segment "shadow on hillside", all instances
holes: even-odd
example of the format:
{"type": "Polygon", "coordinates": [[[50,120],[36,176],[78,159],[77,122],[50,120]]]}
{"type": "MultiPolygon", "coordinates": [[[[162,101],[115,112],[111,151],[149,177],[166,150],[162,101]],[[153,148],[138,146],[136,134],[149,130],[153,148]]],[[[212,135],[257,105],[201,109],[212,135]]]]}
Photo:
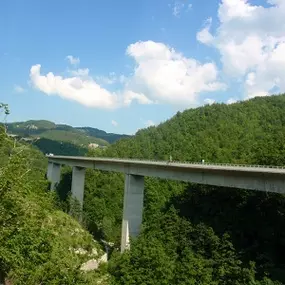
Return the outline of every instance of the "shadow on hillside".
{"type": "Polygon", "coordinates": [[[68,197],[69,197],[71,193],[71,189],[72,173],[73,172],[70,171],[62,173],[60,182],[59,183],[56,189],[58,201],[61,209],[67,213],[69,212],[70,208],[68,197]]]}
{"type": "Polygon", "coordinates": [[[97,225],[92,217],[89,217],[88,212],[84,211],[80,213],[81,218],[80,219],[72,214],[71,205],[70,203],[72,178],[72,171],[65,171],[65,172],[61,174],[61,178],[60,182],[57,186],[56,190],[57,196],[57,202],[60,209],[72,216],[87,230],[88,230],[96,240],[100,241],[103,237],[104,236],[102,230],[98,229],[97,225]]]}
{"type": "Polygon", "coordinates": [[[226,232],[230,234],[235,248],[244,262],[255,260],[258,273],[269,272],[272,278],[281,280],[285,283],[285,200],[285,196],[280,194],[216,187],[201,185],[189,185],[182,195],[174,197],[170,203],[179,211],[179,215],[189,220],[195,224],[204,223],[213,228],[216,233],[220,236],[226,232]]]}

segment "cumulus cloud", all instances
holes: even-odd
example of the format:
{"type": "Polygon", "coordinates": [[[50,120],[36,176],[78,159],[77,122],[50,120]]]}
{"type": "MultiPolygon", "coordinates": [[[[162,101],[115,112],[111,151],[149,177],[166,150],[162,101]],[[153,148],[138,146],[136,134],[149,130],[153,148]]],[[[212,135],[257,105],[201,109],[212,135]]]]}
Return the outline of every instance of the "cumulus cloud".
{"type": "Polygon", "coordinates": [[[114,120],[113,121],[112,119],[111,124],[116,127],[117,125],[118,127],[118,122],[114,120]]]}
{"type": "Polygon", "coordinates": [[[40,90],[48,95],[57,95],[65,99],[76,101],[86,106],[91,107],[96,107],[108,109],[116,108],[119,103],[118,95],[107,90],[101,87],[92,79],[83,79],[79,77],[74,77],[64,78],[61,76],[57,76],[50,72],[48,74],[44,75],[41,74],[41,65],[38,64],[31,67],[30,71],[30,75],[31,81],[35,88],[40,90]]]}
{"type": "Polygon", "coordinates": [[[156,125],[154,121],[150,119],[146,120],[142,118],[140,118],[140,120],[145,127],[155,126],[156,125]]]}
{"type": "Polygon", "coordinates": [[[146,126],[149,127],[151,126],[155,126],[155,123],[151,120],[147,120],[145,123],[146,126]]]}
{"type": "Polygon", "coordinates": [[[90,76],[89,75],[89,69],[87,68],[84,69],[70,70],[70,73],[75,76],[84,77],[90,76]]]}
{"type": "Polygon", "coordinates": [[[25,92],[25,89],[19,85],[15,85],[14,87],[14,91],[18,93],[22,93],[25,92]]]}
{"type": "Polygon", "coordinates": [[[219,90],[223,90],[227,87],[218,80],[218,71],[216,65],[211,62],[203,64],[192,58],[185,57],[180,53],[162,43],[150,41],[132,43],[127,49],[127,54],[135,60],[136,64],[133,77],[129,80],[128,87],[134,92],[141,94],[145,94],[148,99],[153,102],[186,105],[188,106],[197,104],[198,94],[202,92],[210,92],[219,90]]]}
{"type": "Polygon", "coordinates": [[[229,105],[230,104],[236,103],[237,101],[237,100],[233,98],[229,98],[226,103],[227,104],[229,105]]]}
{"type": "Polygon", "coordinates": [[[285,1],[281,0],[268,0],[269,7],[251,4],[246,0],[222,0],[219,6],[218,14],[219,24],[215,33],[210,34],[210,24],[197,33],[197,37],[198,41],[211,46],[219,50],[225,74],[231,77],[243,81],[246,99],[257,96],[265,96],[274,90],[285,91],[285,78],[284,74],[285,66],[285,36],[284,32],[285,28],[285,1]]]}
{"type": "Polygon", "coordinates": [[[96,79],[97,79],[99,83],[100,82],[104,84],[110,85],[115,83],[119,81],[120,81],[120,77],[117,77],[115,73],[114,72],[110,72],[108,76],[97,76],[96,79]]]}
{"type": "Polygon", "coordinates": [[[204,100],[204,103],[210,105],[214,104],[215,102],[215,100],[210,98],[208,98],[204,100]]]}
{"type": "Polygon", "coordinates": [[[67,55],[69,56],[66,56],[66,60],[68,60],[71,65],[76,65],[80,63],[80,59],[75,57],[71,55],[67,55]]]}
{"type": "Polygon", "coordinates": [[[208,18],[206,21],[205,27],[200,31],[198,32],[196,37],[199,42],[206,44],[210,44],[213,40],[214,38],[210,32],[210,30],[212,22],[212,18],[208,18]]]}
{"type": "Polygon", "coordinates": [[[45,75],[41,74],[41,65],[33,65],[30,71],[30,76],[33,86],[48,95],[57,95],[63,98],[76,101],[86,106],[110,109],[124,106],[128,106],[134,101],[140,104],[160,104],[167,103],[185,108],[199,104],[199,94],[203,92],[209,92],[226,89],[225,85],[218,80],[219,75],[216,65],[211,62],[203,64],[192,58],[187,58],[180,53],[162,43],[150,41],[137,42],[128,46],[126,52],[133,60],[135,64],[133,74],[127,77],[123,75],[118,76],[114,73],[110,73],[107,77],[99,76],[94,78],[90,76],[88,68],[84,69],[78,69],[69,71],[72,77],[66,77],[58,76],[51,72],[45,75]],[[114,81],[119,82],[123,85],[119,90],[112,92],[102,87],[100,84],[112,84],[114,81]]]}
{"type": "Polygon", "coordinates": [[[124,93],[124,104],[126,105],[130,105],[133,100],[136,100],[138,103],[143,104],[152,104],[153,102],[142,93],[137,93],[130,90],[126,90],[124,93]]]}

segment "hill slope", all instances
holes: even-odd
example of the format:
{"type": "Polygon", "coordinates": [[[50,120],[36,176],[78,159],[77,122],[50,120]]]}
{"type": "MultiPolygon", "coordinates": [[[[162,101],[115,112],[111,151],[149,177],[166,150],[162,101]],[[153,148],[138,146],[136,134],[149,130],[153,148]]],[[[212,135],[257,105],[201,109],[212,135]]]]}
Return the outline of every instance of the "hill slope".
{"type": "Polygon", "coordinates": [[[91,143],[96,143],[102,146],[106,146],[110,143],[112,143],[119,139],[125,137],[129,137],[126,135],[122,135],[110,133],[107,133],[101,130],[95,128],[87,127],[82,128],[80,127],[78,128],[67,125],[60,124],[56,124],[52,122],[44,120],[29,120],[31,121],[9,123],[7,124],[8,132],[14,134],[22,136],[37,137],[49,139],[58,141],[67,142],[82,146],[87,146],[91,143]]]}
{"type": "Polygon", "coordinates": [[[0,283],[11,284],[29,284],[33,285],[40,284],[98,284],[106,284],[106,275],[100,271],[85,273],[79,269],[81,265],[92,258],[97,258],[103,254],[102,248],[78,222],[68,215],[59,210],[54,193],[47,191],[48,183],[45,177],[47,162],[43,154],[29,145],[15,142],[7,137],[2,126],[0,126],[0,194],[1,198],[0,207],[0,283]],[[84,250],[83,255],[75,252],[79,249],[84,250]]]}
{"type": "MultiPolygon", "coordinates": [[[[285,284],[285,217],[285,195],[181,183],[150,178],[146,178],[143,232],[133,244],[131,252],[122,256],[114,257],[110,270],[118,284],[125,284],[126,279],[131,284],[274,284],[285,284]]],[[[134,137],[121,140],[107,148],[105,152],[99,155],[110,157],[157,159],[168,159],[171,154],[174,160],[185,161],[199,161],[203,159],[207,162],[262,164],[285,165],[285,95],[254,99],[229,105],[217,104],[179,112],[171,119],[158,126],[139,131],[134,137]]],[[[91,172],[87,174],[86,187],[85,213],[87,217],[89,229],[102,234],[109,239],[118,240],[122,214],[122,191],[124,184],[122,176],[91,172]]],[[[90,151],[89,155],[97,155],[98,151],[90,151]]]]}
{"type": "Polygon", "coordinates": [[[215,104],[189,110],[182,113],[178,112],[173,118],[162,124],[156,127],[149,127],[148,129],[140,130],[135,137],[125,140],[120,141],[108,149],[106,155],[112,156],[146,158],[151,159],[162,159],[167,160],[171,154],[174,161],[200,161],[203,159],[207,162],[264,164],[285,165],[285,143],[284,139],[285,129],[285,95],[276,96],[261,98],[257,98],[247,101],[230,105],[222,104],[215,104]]]}
{"type": "Polygon", "coordinates": [[[110,143],[111,144],[117,141],[122,138],[127,138],[131,136],[123,134],[108,133],[102,130],[96,129],[98,128],[84,127],[76,127],[76,129],[81,131],[90,136],[92,136],[103,139],[110,143]]]}

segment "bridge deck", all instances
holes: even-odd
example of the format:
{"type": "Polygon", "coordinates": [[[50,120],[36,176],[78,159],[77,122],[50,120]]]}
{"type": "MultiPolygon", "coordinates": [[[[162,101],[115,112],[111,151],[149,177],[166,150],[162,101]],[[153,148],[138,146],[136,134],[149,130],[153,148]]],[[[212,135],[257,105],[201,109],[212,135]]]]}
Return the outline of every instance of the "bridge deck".
{"type": "Polygon", "coordinates": [[[160,168],[162,167],[173,168],[178,168],[191,170],[220,171],[233,171],[237,172],[260,173],[282,174],[285,175],[285,166],[277,166],[255,165],[230,164],[214,163],[211,164],[207,163],[183,162],[176,162],[143,160],[133,159],[104,158],[92,157],[68,156],[53,156],[47,155],[50,161],[55,163],[71,165],[82,162],[85,162],[91,165],[90,163],[104,163],[112,165],[139,166],[148,166],[152,167],[156,166],[160,168]]]}

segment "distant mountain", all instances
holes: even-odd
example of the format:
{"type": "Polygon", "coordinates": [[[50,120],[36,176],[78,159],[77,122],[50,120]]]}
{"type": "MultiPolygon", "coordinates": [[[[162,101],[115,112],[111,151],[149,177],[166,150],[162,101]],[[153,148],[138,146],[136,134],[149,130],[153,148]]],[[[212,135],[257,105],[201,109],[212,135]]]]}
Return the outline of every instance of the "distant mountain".
{"type": "Polygon", "coordinates": [[[18,136],[23,140],[36,146],[44,153],[53,153],[59,155],[83,155],[88,152],[88,147],[92,146],[95,147],[105,147],[121,138],[129,137],[127,135],[123,135],[106,132],[95,128],[87,127],[73,127],[68,125],[60,124],[44,120],[30,120],[25,122],[16,122],[7,124],[7,128],[8,134],[12,137],[18,136]]]}
{"type": "Polygon", "coordinates": [[[103,139],[112,144],[113,143],[122,138],[126,138],[131,136],[123,134],[108,133],[102,130],[96,128],[88,127],[76,127],[76,129],[81,131],[90,136],[91,136],[103,139]]]}
{"type": "Polygon", "coordinates": [[[122,138],[128,137],[128,135],[123,135],[105,132],[96,128],[86,127],[73,127],[68,125],[60,124],[56,124],[53,122],[45,120],[31,120],[24,122],[15,122],[6,124],[8,128],[8,133],[18,135],[24,137],[36,137],[63,142],[73,143],[73,144],[87,147],[91,143],[95,143],[101,146],[106,146],[122,138]]]}

